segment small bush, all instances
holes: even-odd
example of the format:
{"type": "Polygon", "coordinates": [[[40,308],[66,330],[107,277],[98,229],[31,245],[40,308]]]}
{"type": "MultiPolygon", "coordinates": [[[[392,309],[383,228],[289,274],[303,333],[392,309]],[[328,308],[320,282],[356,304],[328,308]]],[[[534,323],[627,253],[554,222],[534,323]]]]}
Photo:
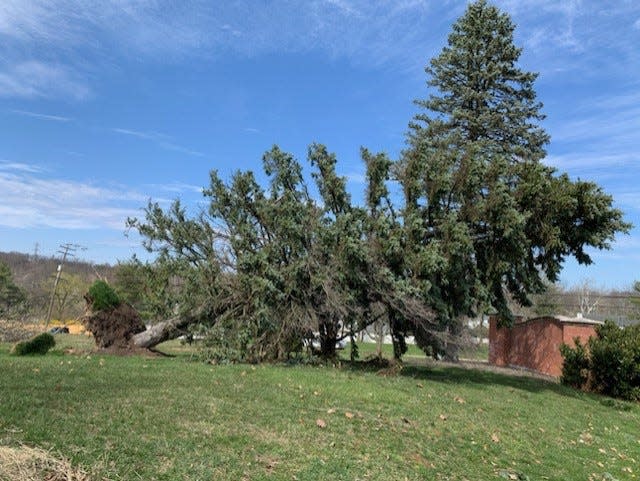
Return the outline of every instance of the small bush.
{"type": "Polygon", "coordinates": [[[576,343],[576,347],[572,349],[565,345],[561,347],[561,352],[564,358],[563,369],[561,381],[565,384],[582,389],[588,388],[599,393],[618,398],[629,400],[640,400],[640,325],[630,326],[623,329],[612,322],[608,321],[604,325],[596,327],[596,336],[590,338],[586,346],[576,343]]]}
{"type": "Polygon", "coordinates": [[[591,371],[594,390],[615,397],[630,400],[640,400],[640,325],[630,326],[623,329],[611,322],[608,322],[596,329],[597,337],[590,339],[589,347],[591,362],[591,371]]]}
{"type": "Polygon", "coordinates": [[[42,333],[27,341],[21,342],[16,344],[13,349],[13,354],[20,356],[27,355],[38,354],[42,355],[46,354],[49,350],[55,346],[55,339],[50,333],[42,333]]]}
{"type": "Polygon", "coordinates": [[[106,282],[102,280],[96,280],[90,287],[88,293],[88,297],[91,303],[91,306],[94,311],[104,311],[113,309],[121,304],[121,300],[113,288],[106,282]]]}
{"type": "Polygon", "coordinates": [[[566,344],[562,344],[560,348],[561,353],[564,359],[562,370],[561,382],[566,385],[579,389],[585,387],[589,377],[590,361],[586,347],[582,345],[579,338],[574,338],[575,347],[572,348],[566,344]]]}

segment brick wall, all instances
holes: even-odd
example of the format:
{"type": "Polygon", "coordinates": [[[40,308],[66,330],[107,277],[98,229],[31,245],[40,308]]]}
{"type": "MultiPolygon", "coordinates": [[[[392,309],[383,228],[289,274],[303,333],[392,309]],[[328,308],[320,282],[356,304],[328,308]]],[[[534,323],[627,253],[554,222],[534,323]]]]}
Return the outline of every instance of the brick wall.
{"type": "Polygon", "coordinates": [[[560,353],[560,347],[562,343],[573,345],[573,338],[578,337],[585,343],[589,336],[595,335],[595,327],[592,323],[570,322],[565,322],[553,317],[543,317],[515,323],[512,328],[497,328],[497,318],[491,316],[489,326],[489,363],[500,366],[513,366],[522,367],[557,377],[561,375],[562,365],[562,357],[560,353]]]}
{"type": "Polygon", "coordinates": [[[576,337],[580,338],[582,344],[586,343],[586,342],[590,336],[595,336],[595,326],[592,324],[577,323],[579,322],[574,323],[564,322],[563,325],[563,342],[573,347],[575,345],[574,340],[576,337]]]}

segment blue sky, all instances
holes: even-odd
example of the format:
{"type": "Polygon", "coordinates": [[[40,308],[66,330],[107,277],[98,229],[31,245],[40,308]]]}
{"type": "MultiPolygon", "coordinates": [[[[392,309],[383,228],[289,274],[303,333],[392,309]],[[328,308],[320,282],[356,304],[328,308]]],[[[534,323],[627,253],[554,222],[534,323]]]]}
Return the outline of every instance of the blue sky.
{"type": "MultiPolygon", "coordinates": [[[[98,262],[115,262],[143,252],[137,238],[124,236],[127,216],[138,216],[149,198],[165,203],[177,197],[196,208],[212,167],[227,176],[236,169],[260,169],[261,154],[275,144],[304,160],[307,146],[317,140],[338,155],[340,173],[347,176],[355,198],[364,188],[359,146],[399,155],[408,123],[417,110],[411,101],[428,96],[423,66],[444,47],[451,23],[463,13],[467,2],[450,0],[309,0],[305,1],[105,0],[3,0],[0,4],[0,251],[33,252],[37,243],[41,254],[53,255],[60,244],[70,242],[85,246],[79,257],[98,262]]],[[[640,226],[640,3],[634,0],[499,0],[494,3],[510,14],[517,25],[516,43],[524,48],[521,63],[525,69],[541,73],[535,87],[548,117],[543,124],[552,137],[546,162],[576,178],[599,182],[633,223],[640,226]]],[[[595,265],[585,268],[568,261],[561,280],[567,287],[588,280],[598,287],[624,288],[640,278],[640,229],[635,227],[630,236],[620,236],[610,252],[594,252],[595,265]]]]}

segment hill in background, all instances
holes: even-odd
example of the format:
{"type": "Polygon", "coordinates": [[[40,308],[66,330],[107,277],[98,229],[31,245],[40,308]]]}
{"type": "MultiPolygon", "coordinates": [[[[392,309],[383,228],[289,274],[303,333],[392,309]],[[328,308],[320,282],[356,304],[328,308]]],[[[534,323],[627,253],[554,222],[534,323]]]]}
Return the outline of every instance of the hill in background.
{"type": "MultiPolygon", "coordinates": [[[[61,258],[39,256],[15,252],[0,252],[0,261],[8,265],[13,275],[14,283],[26,291],[28,298],[28,312],[26,317],[33,320],[45,318],[58,267],[61,263],[61,258]]],[[[86,261],[71,259],[67,259],[63,266],[54,305],[52,316],[55,319],[67,320],[79,317],[84,312],[84,303],[83,296],[91,283],[100,278],[109,281],[114,279],[116,267],[106,264],[94,264],[86,261]]]]}

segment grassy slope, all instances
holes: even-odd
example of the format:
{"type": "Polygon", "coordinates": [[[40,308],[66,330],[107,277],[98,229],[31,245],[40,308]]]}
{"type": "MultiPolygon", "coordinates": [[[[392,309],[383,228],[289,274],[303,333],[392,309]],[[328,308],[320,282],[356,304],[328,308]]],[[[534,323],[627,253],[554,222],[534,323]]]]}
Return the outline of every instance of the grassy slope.
{"type": "Polygon", "coordinates": [[[24,443],[56,450],[100,477],[117,480],[235,479],[362,480],[441,479],[461,480],[516,479],[634,479],[640,471],[640,407],[578,393],[544,381],[455,368],[405,368],[399,377],[381,377],[372,372],[332,368],[272,366],[214,366],[190,362],[184,358],[121,358],[103,355],[63,355],[60,348],[44,357],[17,358],[8,356],[8,345],[0,345],[0,445],[24,443]],[[323,429],[315,425],[319,418],[327,424],[323,429]]]}

